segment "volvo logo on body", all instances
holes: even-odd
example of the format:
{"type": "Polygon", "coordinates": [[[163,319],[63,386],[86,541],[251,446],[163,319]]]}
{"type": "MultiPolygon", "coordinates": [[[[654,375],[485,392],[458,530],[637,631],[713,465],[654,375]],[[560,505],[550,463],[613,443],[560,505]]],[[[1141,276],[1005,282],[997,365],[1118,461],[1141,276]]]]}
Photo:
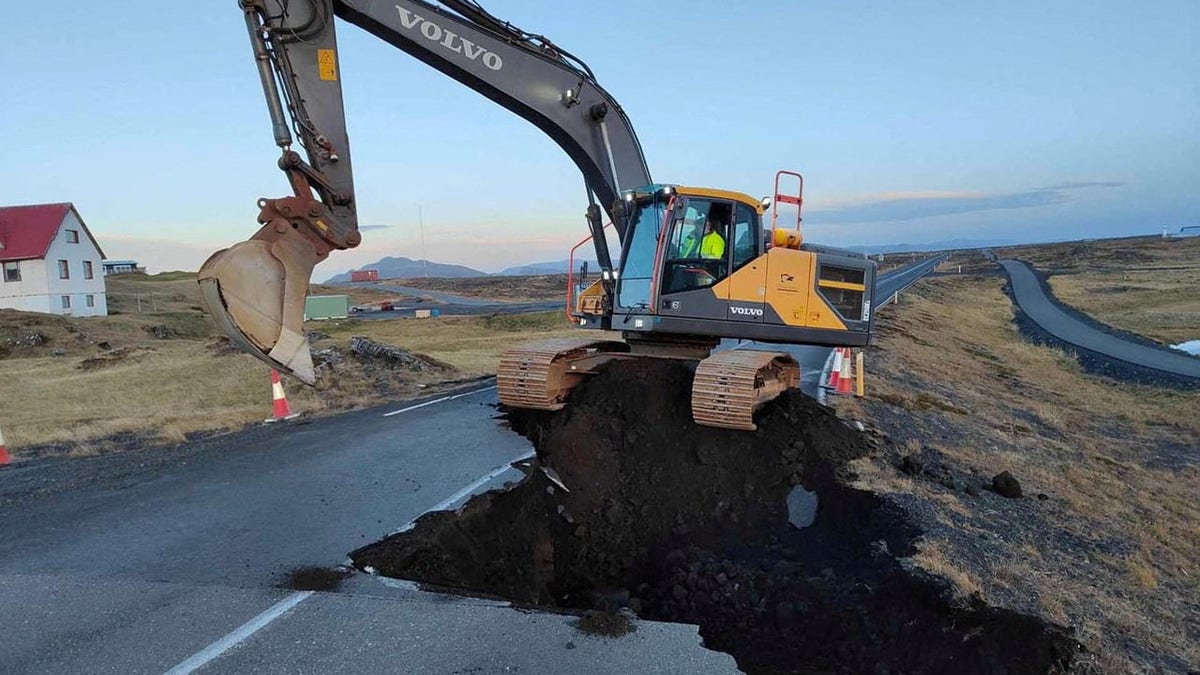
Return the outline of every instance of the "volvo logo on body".
{"type": "Polygon", "coordinates": [[[735,315],[755,317],[762,317],[764,313],[763,309],[738,306],[730,306],[730,312],[735,315]]]}
{"type": "Polygon", "coordinates": [[[462,54],[472,61],[479,61],[490,70],[499,71],[503,66],[503,61],[500,56],[419,15],[415,14],[396,4],[402,26],[409,31],[417,30],[424,38],[437,43],[453,52],[462,54]]]}

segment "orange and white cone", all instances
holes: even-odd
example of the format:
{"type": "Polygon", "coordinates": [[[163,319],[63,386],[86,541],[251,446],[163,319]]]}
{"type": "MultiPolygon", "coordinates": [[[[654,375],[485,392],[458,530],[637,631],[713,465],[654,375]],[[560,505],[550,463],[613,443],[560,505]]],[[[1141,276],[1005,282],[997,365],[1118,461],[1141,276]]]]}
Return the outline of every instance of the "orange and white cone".
{"type": "Polygon", "coordinates": [[[834,349],[834,355],[828,381],[825,386],[830,389],[836,390],[838,388],[841,375],[841,371],[843,359],[842,348],[839,347],[834,349]]]}
{"type": "Polygon", "coordinates": [[[852,392],[852,374],[851,370],[852,354],[850,348],[845,348],[846,353],[842,360],[840,376],[837,384],[836,393],[840,395],[850,395],[852,392]]]}
{"type": "Polygon", "coordinates": [[[265,420],[267,422],[274,422],[293,419],[299,415],[291,412],[283,388],[279,372],[272,368],[271,374],[273,405],[273,417],[265,420]]]}
{"type": "Polygon", "coordinates": [[[11,459],[4,440],[2,429],[0,429],[0,466],[6,465],[10,463],[11,459]]]}

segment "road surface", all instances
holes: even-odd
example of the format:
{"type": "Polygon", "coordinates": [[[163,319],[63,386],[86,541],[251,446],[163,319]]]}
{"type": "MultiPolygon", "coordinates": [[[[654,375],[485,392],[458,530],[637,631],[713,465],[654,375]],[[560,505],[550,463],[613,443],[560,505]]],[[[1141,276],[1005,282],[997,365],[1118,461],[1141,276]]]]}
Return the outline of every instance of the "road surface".
{"type": "Polygon", "coordinates": [[[1097,329],[1063,311],[1047,296],[1036,275],[1025,263],[1014,260],[1002,260],[998,263],[1003,266],[1010,279],[1015,301],[1028,318],[1051,335],[1065,342],[1111,358],[1175,375],[1200,379],[1200,359],[1166,348],[1158,348],[1121,339],[1117,336],[1097,329]]]}
{"type": "MultiPolygon", "coordinates": [[[[305,566],[330,568],[346,562],[348,552],[400,528],[428,510],[451,507],[469,493],[520,478],[508,464],[532,453],[527,442],[495,421],[495,387],[485,383],[455,395],[353,412],[300,424],[268,426],[166,449],[91,458],[36,460],[0,469],[0,672],[144,673],[173,671],[239,672],[735,672],[735,664],[728,655],[703,649],[695,626],[642,622],[632,635],[614,640],[578,634],[566,616],[515,610],[505,603],[436,595],[363,574],[352,575],[337,592],[307,593],[280,587],[290,571],[305,566]]],[[[937,266],[935,259],[879,279],[877,297],[888,295],[937,266]]],[[[818,371],[828,350],[787,347],[818,371]]]]}

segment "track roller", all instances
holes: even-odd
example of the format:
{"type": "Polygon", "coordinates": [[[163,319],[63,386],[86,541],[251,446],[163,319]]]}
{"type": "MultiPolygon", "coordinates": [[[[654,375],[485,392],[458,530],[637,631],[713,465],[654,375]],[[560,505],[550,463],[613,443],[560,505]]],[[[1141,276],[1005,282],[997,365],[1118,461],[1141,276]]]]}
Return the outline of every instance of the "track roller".
{"type": "Polygon", "coordinates": [[[508,350],[502,354],[497,373],[498,394],[501,402],[510,407],[547,410],[558,410],[564,407],[566,398],[572,388],[597,366],[614,358],[619,358],[629,351],[629,346],[620,341],[600,341],[576,338],[562,338],[548,340],[508,350]]]}
{"type": "Polygon", "coordinates": [[[692,391],[692,417],[700,425],[743,430],[755,430],[754,411],[788,389],[798,386],[800,381],[800,370],[797,361],[786,353],[745,350],[725,350],[701,360],[696,370],[692,391]]]}

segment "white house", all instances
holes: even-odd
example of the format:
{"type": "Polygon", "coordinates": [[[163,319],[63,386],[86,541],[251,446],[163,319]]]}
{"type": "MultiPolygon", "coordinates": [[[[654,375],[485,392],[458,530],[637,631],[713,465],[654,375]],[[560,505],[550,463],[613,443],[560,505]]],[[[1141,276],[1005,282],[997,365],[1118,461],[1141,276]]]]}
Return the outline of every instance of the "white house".
{"type": "Polygon", "coordinates": [[[35,312],[81,316],[107,316],[104,275],[101,266],[104,254],[71,203],[0,207],[0,307],[35,312]]]}

